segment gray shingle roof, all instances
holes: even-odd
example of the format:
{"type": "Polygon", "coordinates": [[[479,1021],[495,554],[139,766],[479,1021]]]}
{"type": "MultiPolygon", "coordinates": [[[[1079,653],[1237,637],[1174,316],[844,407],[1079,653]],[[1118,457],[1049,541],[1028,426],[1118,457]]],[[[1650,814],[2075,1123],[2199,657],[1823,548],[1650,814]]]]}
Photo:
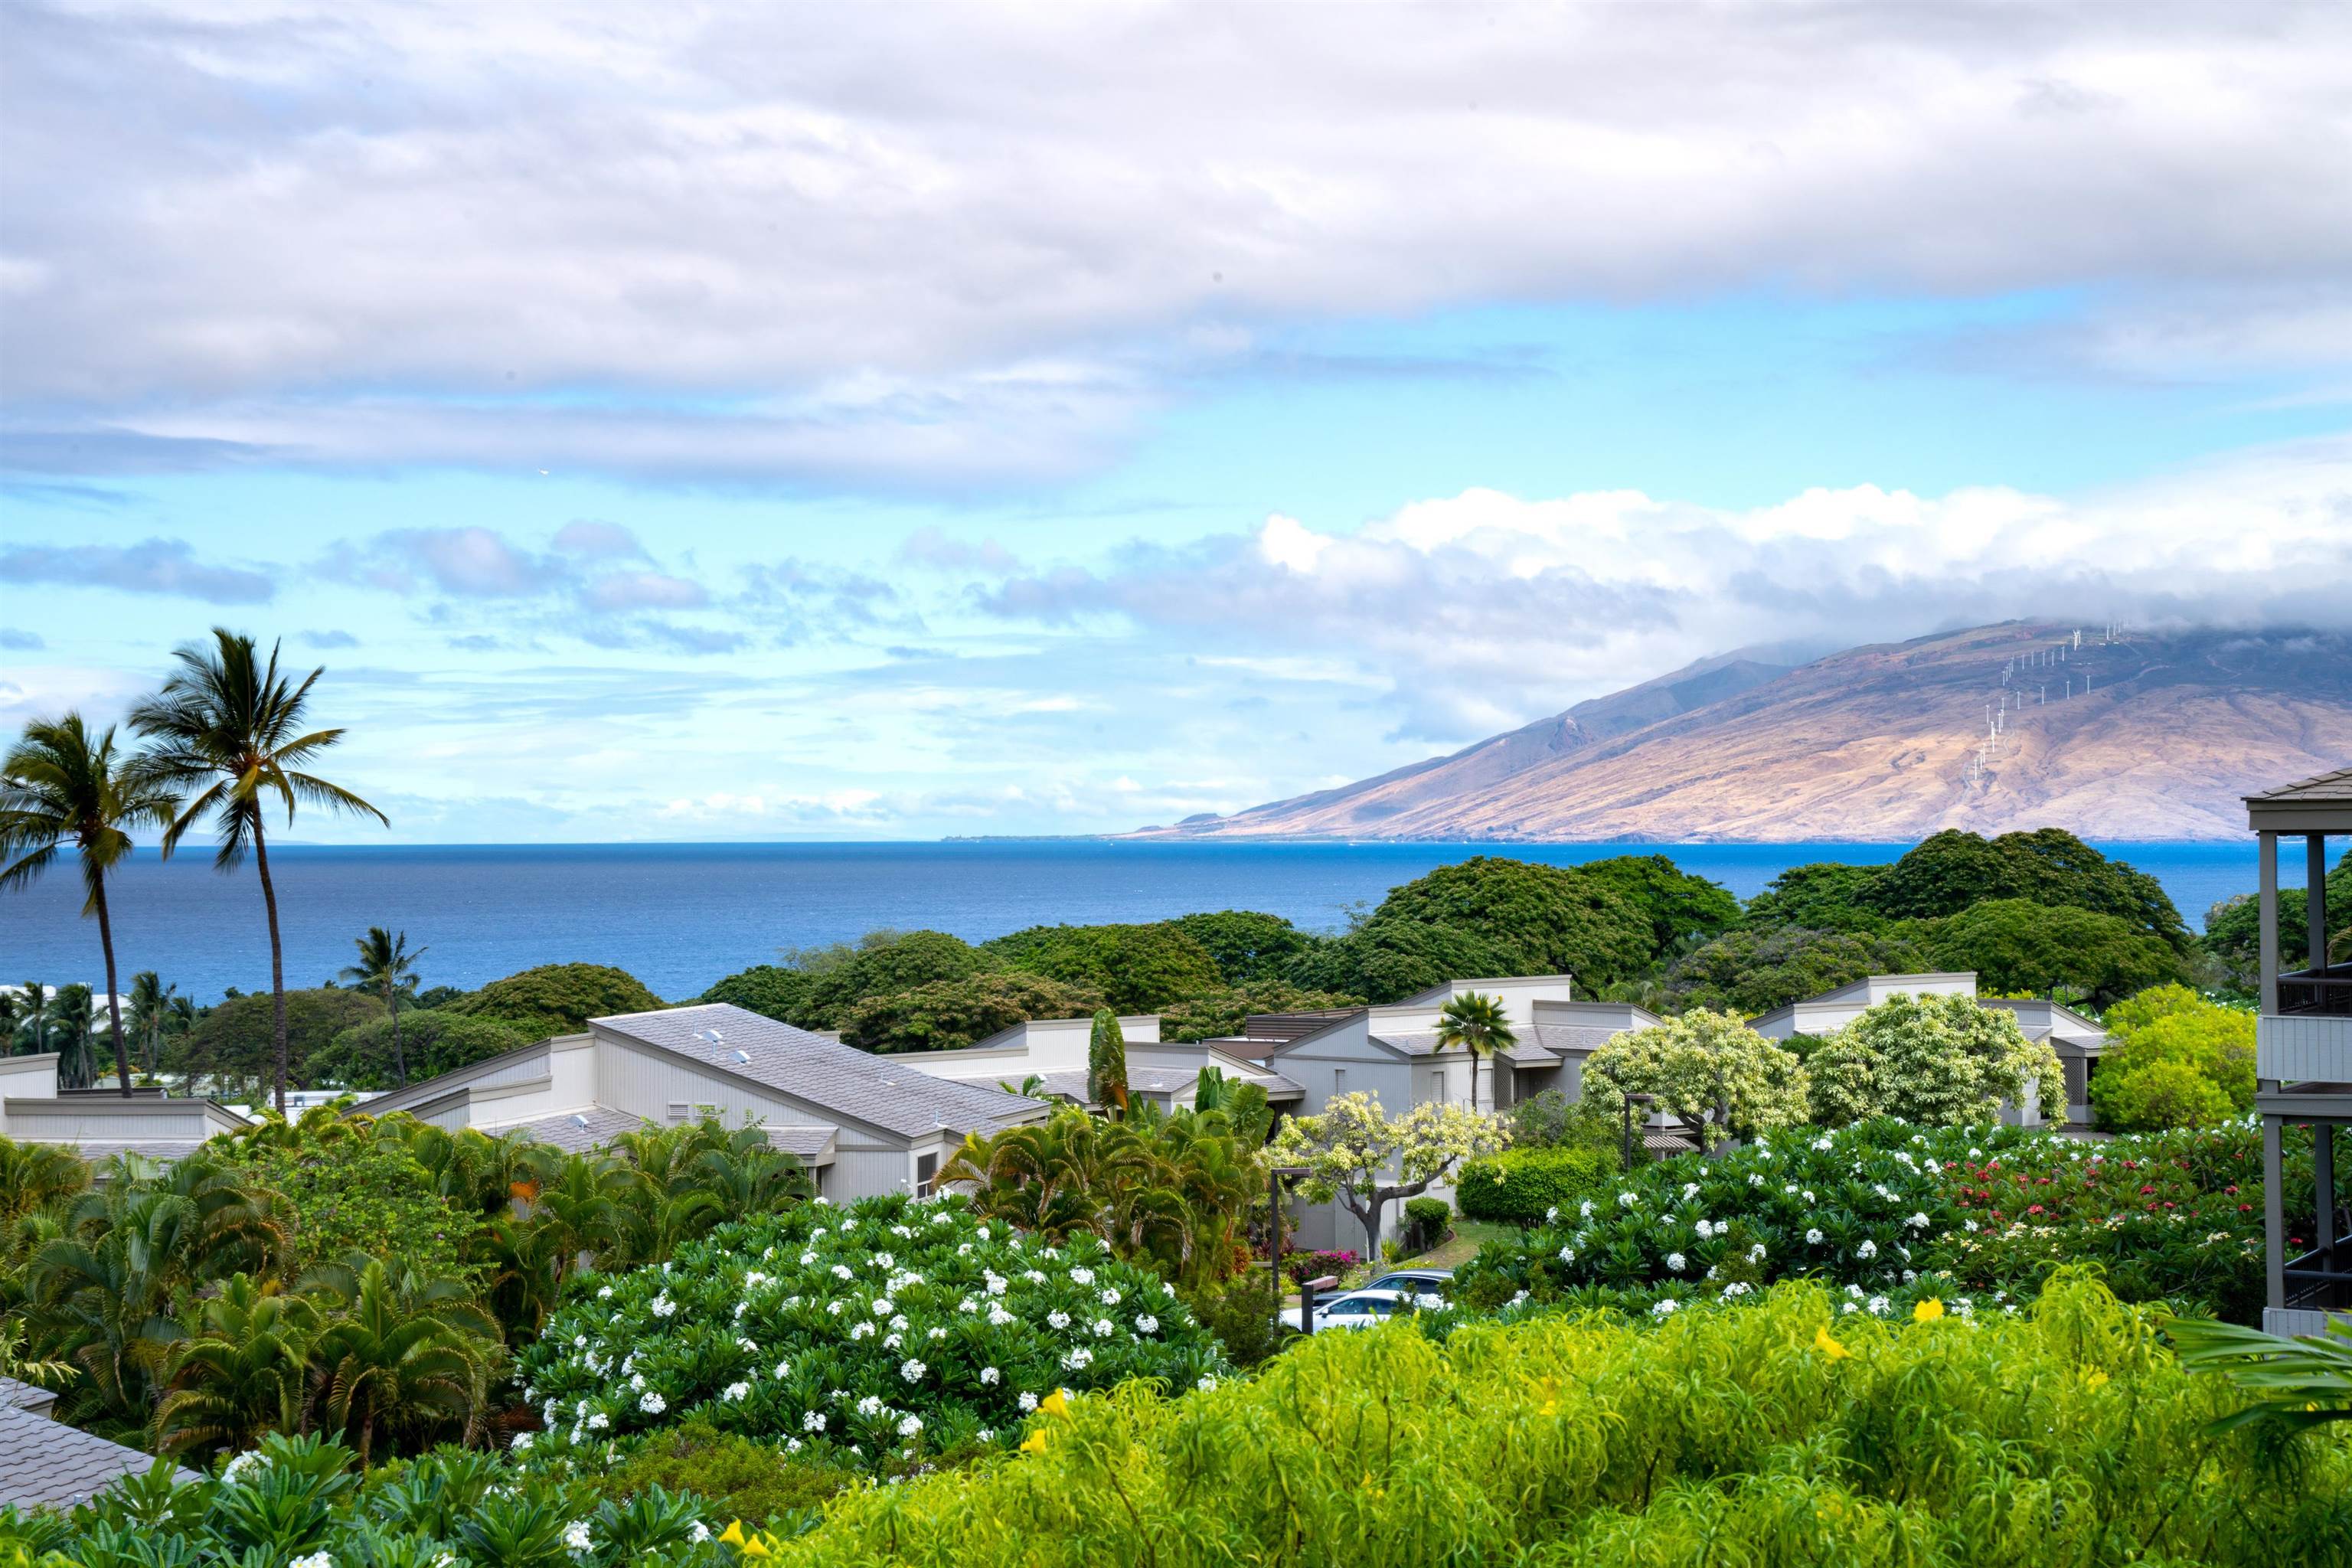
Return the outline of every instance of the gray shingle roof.
{"type": "MultiPolygon", "coordinates": [[[[79,1503],[130,1474],[145,1473],[156,1461],[152,1456],[11,1405],[0,1405],[0,1505],[65,1507],[79,1503]]],[[[183,1468],[174,1472],[183,1480],[197,1480],[196,1475],[183,1468]]]]}
{"type": "Polygon", "coordinates": [[[0,1376],[0,1405],[35,1411],[46,1411],[57,1398],[55,1392],[8,1376],[0,1376]]]}
{"type": "Polygon", "coordinates": [[[1042,1102],[982,1086],[935,1078],[913,1065],[874,1055],[726,1003],[704,1005],[591,1020],[596,1026],[753,1080],[795,1099],[910,1139],[938,1131],[990,1132],[1045,1110],[1042,1102]]]}
{"type": "Polygon", "coordinates": [[[2352,767],[2332,771],[2288,784],[2269,792],[2242,797],[2247,803],[2310,804],[2352,804],[2352,767]]]}
{"type": "Polygon", "coordinates": [[[563,1113],[495,1130],[494,1137],[516,1131],[569,1153],[581,1153],[609,1145],[622,1134],[649,1125],[642,1117],[597,1105],[577,1113],[563,1113]]]}
{"type": "Polygon", "coordinates": [[[1436,1037],[1433,1032],[1416,1034],[1391,1033],[1377,1033],[1370,1037],[1406,1055],[1423,1056],[1433,1054],[1436,1049],[1436,1037]]]}
{"type": "Polygon", "coordinates": [[[1537,1040],[1548,1049],[1557,1054],[1583,1054],[1598,1048],[1622,1030],[1608,1026],[1537,1024],[1532,1029],[1537,1040]]]}

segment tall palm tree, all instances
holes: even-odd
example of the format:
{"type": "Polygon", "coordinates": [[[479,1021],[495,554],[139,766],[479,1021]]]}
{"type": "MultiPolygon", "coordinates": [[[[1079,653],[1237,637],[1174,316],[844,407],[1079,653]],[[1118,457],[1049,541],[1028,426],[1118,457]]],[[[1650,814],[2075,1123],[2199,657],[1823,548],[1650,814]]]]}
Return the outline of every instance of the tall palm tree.
{"type": "Polygon", "coordinates": [[[361,962],[341,971],[341,979],[383,996],[390,1013],[393,1047],[399,1085],[405,1086],[407,1080],[399,1029],[399,1007],[404,994],[412,1000],[420,980],[414,964],[429,949],[406,950],[404,931],[395,935],[382,927],[371,927],[365,937],[354,940],[361,962]]]}
{"type": "Polygon", "coordinates": [[[109,1006],[121,1092],[127,1098],[131,1091],[118,993],[116,962],[106,891],[108,875],[132,852],[131,829],[170,826],[176,800],[168,784],[148,773],[142,763],[116,757],[112,727],[93,740],[79,713],[68,712],[59,721],[33,721],[0,763],[0,863],[14,858],[0,873],[0,889],[26,886],[55,862],[63,846],[71,845],[78,853],[87,896],[82,913],[97,919],[104,955],[109,1006]]]}
{"type": "Polygon", "coordinates": [[[297,684],[279,671],[277,645],[263,664],[253,638],[215,627],[211,647],[190,645],[174,651],[179,666],[157,695],[134,707],[129,722],[155,744],[145,764],[150,775],[172,786],[198,790],[170,824],[162,845],[167,858],[193,824],[210,814],[219,839],[215,868],[231,872],[252,854],[264,896],[271,950],[276,1108],[282,1113],[286,1103],[288,1052],[282,940],[264,831],[266,796],[282,801],[289,826],[299,801],[387,820],[384,814],[349,790],[300,770],[346,733],[341,729],[301,731],[311,690],[325,671],[316,667],[297,684]]]}
{"type": "Polygon", "coordinates": [[[145,970],[133,975],[131,992],[131,1027],[143,1071],[151,1075],[156,1070],[162,1037],[167,1031],[176,1001],[180,1001],[175,985],[165,985],[154,970],[145,970]]]}
{"type": "Polygon", "coordinates": [[[0,989],[0,1056],[13,1054],[16,1032],[22,1019],[24,1003],[15,990],[0,989]]]}
{"type": "Polygon", "coordinates": [[[1440,1011],[1436,1038],[1437,1050],[1459,1047],[1470,1054],[1472,1065],[1471,1090],[1472,1110],[1477,1110],[1477,1066],[1479,1057],[1509,1047],[1517,1042],[1499,998],[1470,992],[1447,1003],[1440,1011]]]}
{"type": "Polygon", "coordinates": [[[47,1050],[54,1026],[54,1016],[51,1010],[58,991],[37,981],[24,982],[11,1047],[13,1055],[15,1040],[22,1040],[28,1054],[38,1055],[47,1050]]]}
{"type": "MultiPolygon", "coordinates": [[[[53,1008],[60,1050],[58,1079],[61,1087],[71,1089],[89,1088],[95,1078],[90,1036],[94,1021],[94,1001],[89,986],[78,983],[59,988],[53,1008]]],[[[122,1090],[129,1094],[127,1082],[122,1090]]]]}

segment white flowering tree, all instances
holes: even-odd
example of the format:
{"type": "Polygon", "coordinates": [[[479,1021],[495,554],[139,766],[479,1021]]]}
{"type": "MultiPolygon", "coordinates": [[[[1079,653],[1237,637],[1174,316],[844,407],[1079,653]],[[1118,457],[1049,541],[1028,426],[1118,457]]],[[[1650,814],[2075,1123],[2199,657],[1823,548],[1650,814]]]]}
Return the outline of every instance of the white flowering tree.
{"type": "Polygon", "coordinates": [[[2020,1103],[2031,1084],[2045,1107],[2063,1104],[2063,1081],[2058,1058],[2048,1043],[2029,1040],[2010,1011],[1982,1007],[1970,996],[1903,994],[1869,1007],[1812,1056],[1811,1092],[1814,1120],[1837,1126],[1884,1114],[1928,1125],[1957,1125],[1990,1120],[2003,1103],[2020,1103]]]}
{"type": "Polygon", "coordinates": [[[1612,1119],[1621,1113],[1627,1095],[1639,1092],[1655,1096],[1657,1108],[1701,1128],[1704,1141],[1710,1149],[1730,1137],[1748,1138],[1805,1121],[1808,1110],[1807,1068],[1794,1054],[1751,1030],[1738,1016],[1696,1009],[1662,1025],[1615,1035],[1589,1057],[1583,1068],[1582,1101],[1612,1119]]]}
{"type": "Polygon", "coordinates": [[[1357,1091],[1330,1099],[1320,1114],[1286,1121],[1269,1148],[1269,1157],[1275,1164],[1304,1167],[1308,1173],[1297,1190],[1310,1202],[1338,1201],[1366,1227],[1369,1256],[1377,1258],[1382,1218],[1390,1202],[1420,1195],[1465,1161],[1498,1152],[1509,1142],[1508,1130],[1498,1118],[1449,1104],[1423,1103],[1401,1117],[1390,1117],[1375,1095],[1357,1091]]]}

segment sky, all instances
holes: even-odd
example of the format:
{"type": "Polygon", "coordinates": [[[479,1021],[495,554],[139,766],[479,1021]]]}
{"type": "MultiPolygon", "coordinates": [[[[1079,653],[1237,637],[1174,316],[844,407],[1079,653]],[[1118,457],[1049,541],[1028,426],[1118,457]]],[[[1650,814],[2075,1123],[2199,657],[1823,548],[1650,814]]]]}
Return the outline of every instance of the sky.
{"type": "Polygon", "coordinates": [[[2257,626],[2352,625],[2352,8],[2326,3],[1187,5],[520,5],[0,2],[0,728],[72,708],[108,722],[163,677],[173,647],[226,624],[324,668],[313,715],[349,732],[323,771],[383,806],[392,827],[305,815],[293,837],[362,843],[887,837],[1108,832],[1319,789],[1440,752],[1735,647],[1814,652],[2019,616],[2257,626]]]}

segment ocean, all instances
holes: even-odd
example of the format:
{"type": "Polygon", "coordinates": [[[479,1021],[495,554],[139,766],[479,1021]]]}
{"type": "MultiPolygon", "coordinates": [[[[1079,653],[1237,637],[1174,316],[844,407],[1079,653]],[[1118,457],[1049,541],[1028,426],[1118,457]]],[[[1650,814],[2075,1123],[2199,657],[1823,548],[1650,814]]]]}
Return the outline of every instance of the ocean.
{"type": "MultiPolygon", "coordinates": [[[[1789,865],[1822,860],[1882,864],[1907,845],[1852,843],[1654,845],[1175,844],[986,840],[930,843],[331,847],[289,845],[271,852],[291,986],[317,985],[339,973],[369,925],[387,925],[428,950],[420,966],[425,984],[471,987],[538,963],[583,961],[619,965],[667,998],[692,997],[724,974],[776,958],[779,950],[853,939],[870,929],[929,927],[977,942],[1034,923],[1137,921],[1229,908],[1273,911],[1311,930],[1341,927],[1352,906],[1376,904],[1391,887],[1477,853],[1567,865],[1620,854],[1657,853],[1748,898],[1789,865]]],[[[117,876],[110,895],[121,984],[147,967],[202,1003],[268,985],[268,953],[260,890],[250,868],[227,877],[211,869],[209,847],[193,841],[169,863],[142,848],[117,876]]],[[[0,895],[0,984],[103,982],[96,922],[79,918],[80,878],[64,859],[30,890],[0,895]]],[[[2256,847],[2247,842],[2100,844],[2100,848],[2157,876],[2193,927],[2214,901],[2255,888],[2256,847]]]]}

